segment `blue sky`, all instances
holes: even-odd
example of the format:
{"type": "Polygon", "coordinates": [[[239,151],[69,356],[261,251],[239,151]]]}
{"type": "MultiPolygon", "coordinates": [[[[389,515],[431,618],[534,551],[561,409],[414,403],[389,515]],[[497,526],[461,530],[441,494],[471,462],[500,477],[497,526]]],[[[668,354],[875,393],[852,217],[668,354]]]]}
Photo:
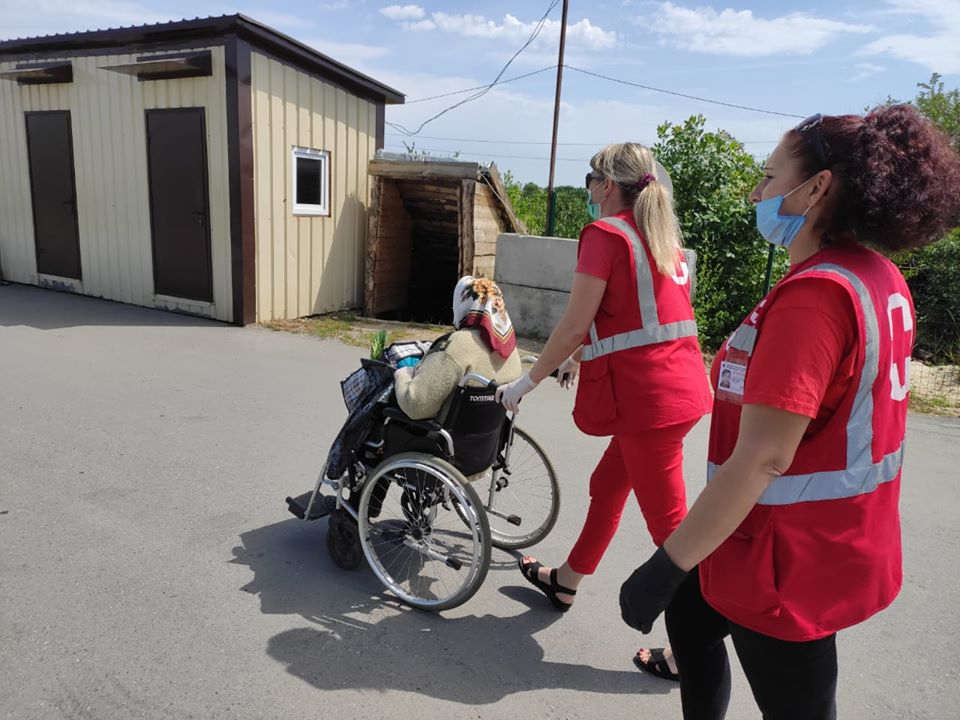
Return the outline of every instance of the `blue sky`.
{"type": "MultiPolygon", "coordinates": [[[[940,71],[949,87],[960,86],[960,0],[851,0],[815,1],[698,0],[570,0],[566,65],[662,89],[800,116],[857,112],[888,97],[913,98],[917,83],[940,71]]],[[[413,100],[481,85],[492,80],[506,61],[524,43],[552,0],[387,2],[371,0],[240,2],[156,0],[0,0],[0,37],[18,37],[242,12],[398,89],[413,100]]],[[[618,84],[567,69],[564,78],[557,172],[559,184],[580,184],[591,153],[606,143],[626,140],[653,143],[658,123],[680,122],[692,114],[704,113],[710,126],[734,133],[759,158],[770,152],[783,131],[797,122],[792,118],[724,107],[618,84]]],[[[462,158],[493,161],[522,180],[546,184],[555,77],[553,70],[497,87],[482,98],[443,115],[413,139],[388,126],[387,149],[402,149],[405,142],[434,153],[460,152],[462,158]]],[[[559,34],[560,2],[535,42],[514,61],[505,79],[555,65],[559,34]]],[[[387,121],[412,128],[465,95],[387,108],[387,121]]]]}

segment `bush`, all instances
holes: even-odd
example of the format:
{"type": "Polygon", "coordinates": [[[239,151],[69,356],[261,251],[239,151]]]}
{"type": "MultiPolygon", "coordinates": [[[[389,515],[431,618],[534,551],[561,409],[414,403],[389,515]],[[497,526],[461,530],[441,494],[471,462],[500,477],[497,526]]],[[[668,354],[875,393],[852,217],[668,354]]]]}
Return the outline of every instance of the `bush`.
{"type": "MultiPolygon", "coordinates": [[[[546,189],[532,183],[528,183],[521,186],[508,171],[503,178],[510,202],[517,216],[526,226],[528,233],[535,235],[545,235],[547,195],[546,189]]],[[[584,190],[569,186],[556,187],[556,219],[554,236],[577,239],[582,228],[591,221],[586,205],[586,194],[584,190]]]]}
{"type": "Polygon", "coordinates": [[[896,257],[895,260],[906,278],[914,299],[917,321],[915,354],[918,358],[936,363],[960,364],[960,229],[955,229],[947,238],[930,246],[896,257]]]}

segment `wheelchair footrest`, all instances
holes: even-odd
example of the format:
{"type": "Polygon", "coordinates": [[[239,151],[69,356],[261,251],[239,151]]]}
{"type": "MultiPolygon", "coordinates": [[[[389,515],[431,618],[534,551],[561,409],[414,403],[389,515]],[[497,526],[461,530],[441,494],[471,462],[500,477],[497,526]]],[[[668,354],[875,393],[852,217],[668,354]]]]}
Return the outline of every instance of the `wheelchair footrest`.
{"type": "Polygon", "coordinates": [[[307,518],[306,513],[313,492],[312,490],[295,498],[287,497],[286,501],[289,511],[298,518],[308,520],[315,520],[326,516],[332,513],[336,507],[336,497],[318,493],[312,508],[310,508],[310,514],[307,518]]]}

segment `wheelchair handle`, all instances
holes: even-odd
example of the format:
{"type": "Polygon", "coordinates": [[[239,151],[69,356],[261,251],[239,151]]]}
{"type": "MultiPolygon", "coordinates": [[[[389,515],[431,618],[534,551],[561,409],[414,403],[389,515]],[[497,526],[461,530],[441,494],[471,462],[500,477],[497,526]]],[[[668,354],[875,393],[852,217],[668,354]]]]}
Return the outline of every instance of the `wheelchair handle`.
{"type": "Polygon", "coordinates": [[[496,381],[489,379],[484,376],[474,373],[469,373],[461,378],[459,382],[459,387],[465,387],[470,382],[478,382],[481,386],[493,389],[496,387],[496,381]]]}

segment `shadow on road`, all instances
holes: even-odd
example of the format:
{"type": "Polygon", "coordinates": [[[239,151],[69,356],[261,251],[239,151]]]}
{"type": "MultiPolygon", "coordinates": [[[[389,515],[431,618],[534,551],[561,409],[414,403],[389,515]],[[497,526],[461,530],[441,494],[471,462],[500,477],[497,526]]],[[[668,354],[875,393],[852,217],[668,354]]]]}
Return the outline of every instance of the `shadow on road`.
{"type": "MultiPolygon", "coordinates": [[[[541,595],[528,587],[501,588],[505,613],[520,605],[524,610],[518,615],[486,615],[449,618],[408,608],[385,594],[377,578],[365,567],[353,573],[337,569],[328,558],[324,544],[326,521],[306,523],[291,519],[242,534],[233,562],[251,567],[255,578],[242,590],[259,596],[262,612],[269,614],[298,614],[316,626],[286,630],[270,639],[266,652],[291,673],[321,690],[364,689],[414,692],[439,699],[474,705],[491,704],[517,692],[545,689],[563,689],[608,694],[663,694],[676,687],[632,670],[618,671],[600,669],[580,663],[544,660],[545,652],[534,636],[563,617],[546,606],[541,595]]],[[[570,632],[588,633],[590,628],[570,623],[570,632]]]]}
{"type": "Polygon", "coordinates": [[[229,324],[203,318],[81,295],[24,285],[11,284],[0,286],[0,327],[28,326],[42,331],[82,326],[176,327],[214,327],[231,328],[229,324]]]}

